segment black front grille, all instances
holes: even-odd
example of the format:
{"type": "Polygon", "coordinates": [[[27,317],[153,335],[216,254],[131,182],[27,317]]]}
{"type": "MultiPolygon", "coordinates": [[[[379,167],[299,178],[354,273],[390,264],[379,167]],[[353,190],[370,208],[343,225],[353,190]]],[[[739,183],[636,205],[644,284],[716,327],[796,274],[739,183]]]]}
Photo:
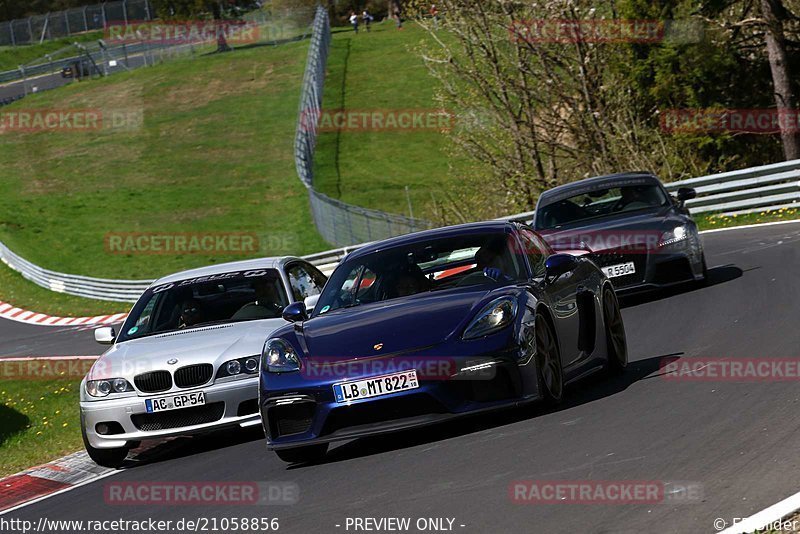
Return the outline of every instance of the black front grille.
{"type": "Polygon", "coordinates": [[[206,405],[167,411],[158,413],[149,413],[135,414],[131,416],[131,421],[137,429],[144,431],[152,431],[177,428],[196,425],[213,422],[221,419],[224,413],[224,402],[214,402],[206,405]]]}
{"type": "Polygon", "coordinates": [[[442,406],[425,394],[406,395],[406,396],[350,405],[345,405],[332,409],[327,419],[321,435],[331,434],[345,428],[427,415],[446,413],[442,406]]]}
{"type": "Polygon", "coordinates": [[[182,367],[175,371],[175,384],[181,388],[186,388],[198,386],[206,383],[211,379],[214,367],[210,364],[196,364],[182,367]]]}
{"type": "Polygon", "coordinates": [[[166,391],[172,388],[172,379],[170,373],[167,371],[153,371],[137,375],[134,379],[134,383],[139,390],[146,393],[154,393],[166,391]]]}
{"type": "Polygon", "coordinates": [[[307,432],[310,428],[312,423],[315,407],[315,403],[311,402],[297,403],[270,407],[268,411],[267,418],[269,422],[270,434],[274,438],[307,432]]]}
{"type": "Polygon", "coordinates": [[[644,247],[641,249],[620,249],[606,250],[593,253],[592,257],[596,264],[601,268],[630,262],[634,262],[635,272],[631,274],[615,277],[611,279],[614,286],[618,288],[641,283],[645,280],[648,257],[648,252],[644,247]]]}

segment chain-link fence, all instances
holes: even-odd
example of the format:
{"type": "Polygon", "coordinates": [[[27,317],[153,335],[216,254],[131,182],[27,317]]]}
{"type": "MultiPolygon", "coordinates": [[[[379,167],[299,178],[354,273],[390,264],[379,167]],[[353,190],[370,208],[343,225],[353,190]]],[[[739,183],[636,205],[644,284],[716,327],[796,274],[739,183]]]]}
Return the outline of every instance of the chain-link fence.
{"type": "Polygon", "coordinates": [[[118,0],[56,12],[0,23],[0,45],[11,46],[30,44],[52,39],[61,38],[94,30],[103,30],[110,22],[123,23],[130,21],[151,21],[154,16],[153,8],[149,0],[118,0]]]}
{"type": "Polygon", "coordinates": [[[325,73],[331,42],[331,29],[327,11],[320,6],[316,13],[302,90],[295,144],[295,159],[297,171],[300,179],[308,189],[313,219],[319,232],[325,240],[338,246],[348,246],[386,238],[432,227],[431,222],[351,205],[332,198],[317,191],[313,188],[313,176],[314,156],[318,133],[317,118],[321,116],[325,73]]]}

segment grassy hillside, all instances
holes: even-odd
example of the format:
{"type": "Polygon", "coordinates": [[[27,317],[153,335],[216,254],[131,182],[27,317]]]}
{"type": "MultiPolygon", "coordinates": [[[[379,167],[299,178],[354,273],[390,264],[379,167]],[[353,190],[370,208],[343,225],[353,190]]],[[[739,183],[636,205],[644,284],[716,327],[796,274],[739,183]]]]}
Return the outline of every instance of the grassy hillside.
{"type": "MultiPolygon", "coordinates": [[[[331,196],[353,204],[408,215],[405,187],[408,186],[415,217],[431,217],[432,193],[455,179],[448,171],[448,158],[445,152],[446,138],[441,132],[431,129],[418,129],[375,131],[346,130],[322,133],[317,146],[315,184],[318,189],[331,196]]],[[[412,50],[426,38],[426,33],[411,23],[399,32],[391,22],[373,25],[371,34],[361,30],[358,35],[346,28],[335,33],[328,68],[323,106],[327,111],[340,109],[386,113],[397,111],[438,109],[434,96],[435,85],[419,55],[412,50]]]]}
{"type": "MultiPolygon", "coordinates": [[[[4,177],[0,184],[0,240],[27,259],[50,269],[101,277],[147,279],[186,268],[245,258],[242,254],[187,255],[111,254],[106,248],[105,237],[112,232],[186,233],[212,233],[245,232],[257,235],[261,246],[256,255],[304,254],[329,248],[313,227],[305,189],[295,175],[292,147],[299,94],[308,41],[273,47],[262,47],[199,59],[187,59],[38,94],[6,107],[2,111],[99,109],[104,113],[130,111],[143,117],[142,125],[119,129],[3,132],[0,154],[4,177]]],[[[25,289],[28,283],[7,272],[0,277],[0,300],[14,293],[17,305],[47,307],[36,290],[25,289]]],[[[94,308],[92,301],[77,305],[68,298],[64,308],[78,312],[94,308]]]]}

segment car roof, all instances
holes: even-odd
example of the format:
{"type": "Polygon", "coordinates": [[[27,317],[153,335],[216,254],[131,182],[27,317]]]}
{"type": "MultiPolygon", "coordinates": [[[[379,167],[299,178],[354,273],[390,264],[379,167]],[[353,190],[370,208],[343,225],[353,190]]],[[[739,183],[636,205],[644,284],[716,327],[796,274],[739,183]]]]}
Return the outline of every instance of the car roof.
{"type": "Polygon", "coordinates": [[[290,257],[267,257],[226,263],[187,270],[175,273],[161,278],[152,283],[153,286],[189,279],[232,272],[262,269],[277,269],[290,262],[300,258],[290,257]]]}
{"type": "Polygon", "coordinates": [[[647,172],[625,172],[588,178],[562,185],[546,191],[540,194],[537,204],[537,209],[542,206],[548,205],[554,202],[590,191],[622,185],[630,185],[647,183],[660,184],[658,178],[651,173],[647,172]]]}
{"type": "Polygon", "coordinates": [[[503,220],[491,220],[437,228],[408,234],[370,243],[352,252],[342,260],[343,262],[385,249],[406,245],[435,238],[444,238],[462,235],[479,233],[487,231],[501,231],[513,229],[516,225],[512,222],[503,220]]]}

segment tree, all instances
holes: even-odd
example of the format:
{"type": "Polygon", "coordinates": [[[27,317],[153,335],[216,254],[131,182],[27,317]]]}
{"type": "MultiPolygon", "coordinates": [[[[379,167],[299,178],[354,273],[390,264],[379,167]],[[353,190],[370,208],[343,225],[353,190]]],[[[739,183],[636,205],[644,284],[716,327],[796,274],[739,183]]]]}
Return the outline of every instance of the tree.
{"type": "Polygon", "coordinates": [[[226,30],[224,24],[220,24],[221,21],[237,18],[237,8],[245,8],[251,6],[253,2],[249,0],[151,0],[156,12],[161,19],[172,20],[183,18],[196,18],[209,17],[218,23],[216,28],[217,44],[217,52],[224,52],[232,50],[227,42],[225,35],[226,30]]]}
{"type": "MultiPolygon", "coordinates": [[[[790,113],[795,113],[795,99],[789,69],[789,62],[787,56],[787,47],[784,29],[784,22],[790,18],[790,13],[784,6],[781,0],[761,0],[761,8],[765,26],[764,38],[769,60],[774,88],[775,101],[779,112],[786,111],[790,113]]],[[[800,158],[800,138],[797,132],[797,126],[789,126],[786,121],[780,121],[781,135],[785,158],[789,160],[800,158]]]]}

